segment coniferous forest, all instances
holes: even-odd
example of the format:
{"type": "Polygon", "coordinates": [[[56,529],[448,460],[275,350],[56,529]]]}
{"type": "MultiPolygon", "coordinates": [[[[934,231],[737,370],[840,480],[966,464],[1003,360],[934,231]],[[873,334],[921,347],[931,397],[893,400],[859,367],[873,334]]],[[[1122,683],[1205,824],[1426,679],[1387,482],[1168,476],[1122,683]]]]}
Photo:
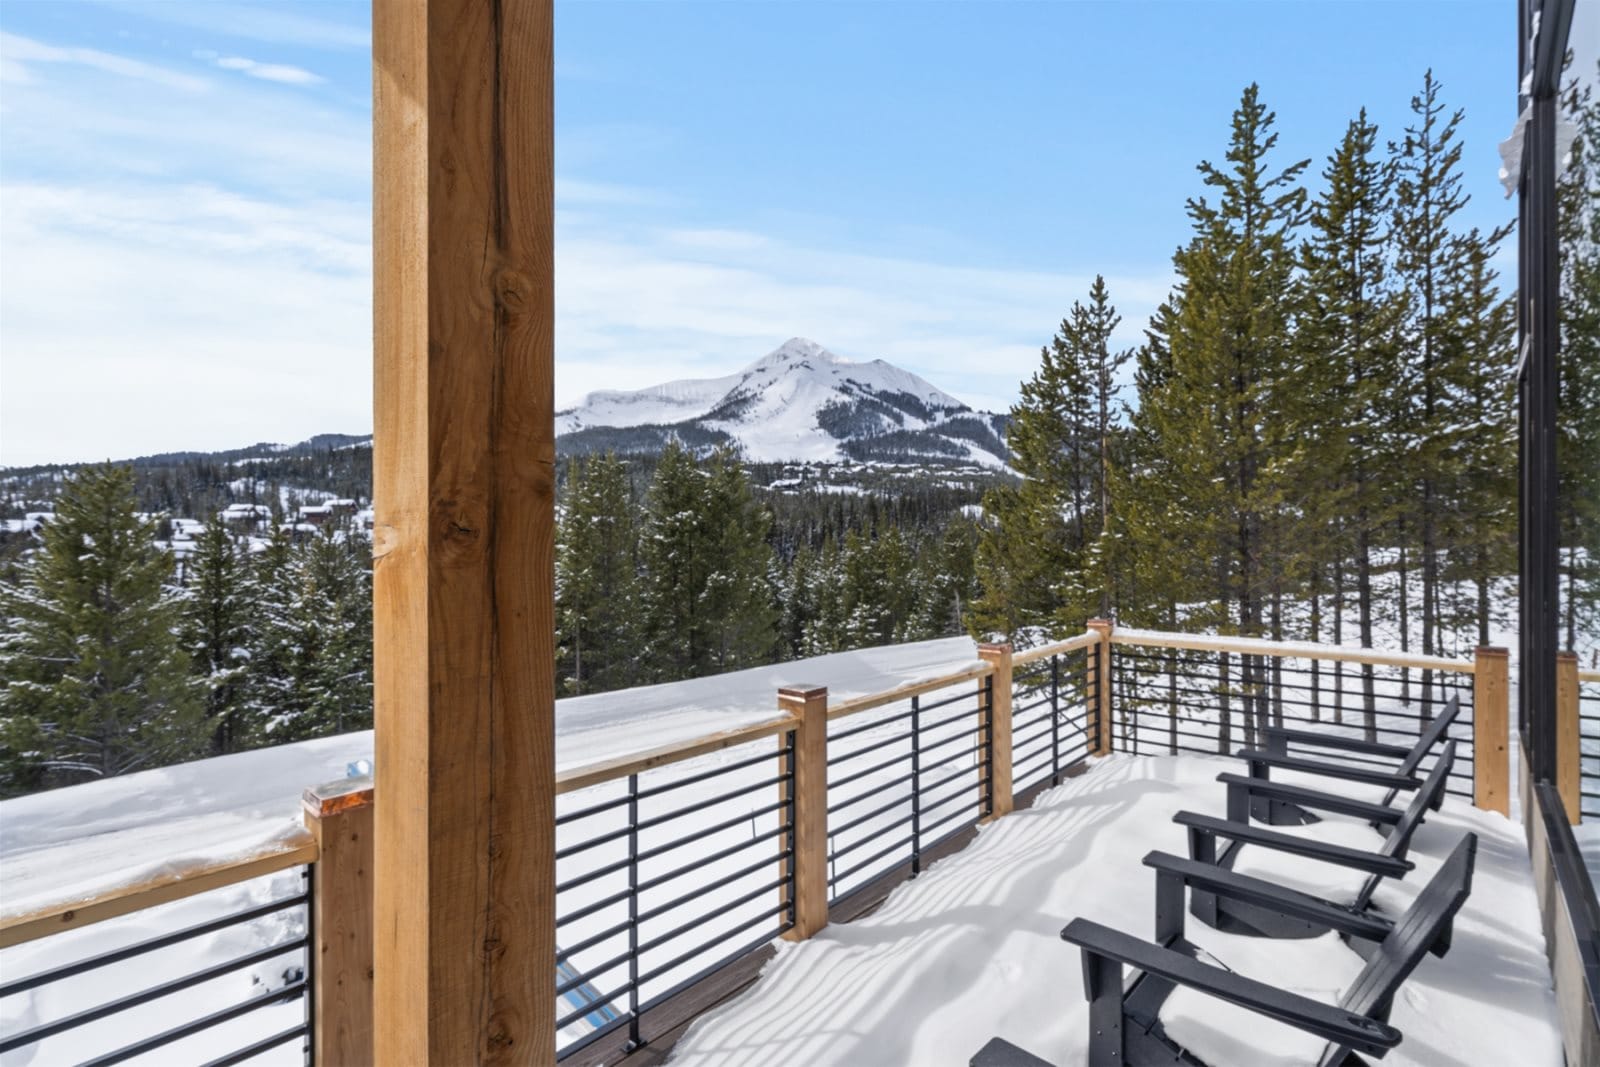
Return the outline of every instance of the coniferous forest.
{"type": "MultiPolygon", "coordinates": [[[[1402,129],[1381,130],[1360,112],[1322,160],[1285,159],[1272,112],[1254,85],[1245,90],[1215,162],[1203,162],[1173,260],[1177,280],[1136,346],[1121,346],[1115,295],[1100,278],[1065,311],[1011,413],[1007,434],[1013,473],[974,490],[938,475],[850,493],[781,485],[781,471],[745,465],[734,451],[673,440],[657,453],[567,456],[560,466],[557,560],[558,683],[563,696],[591,694],[842,650],[963,633],[1005,635],[1022,643],[1081,630],[1086,617],[1108,614],[1129,625],[1366,644],[1395,640],[1416,652],[1448,654],[1486,640],[1515,570],[1515,321],[1511,281],[1498,277],[1512,234],[1465,225],[1460,120],[1442,85],[1424,75],[1402,129]]],[[[275,479],[362,501],[370,497],[370,448],[331,438],[324,450],[273,460],[184,455],[141,466],[8,473],[19,498],[49,492],[51,521],[0,546],[0,795],[11,795],[208,756],[371,726],[371,565],[367,538],[349,523],[248,539],[215,517],[218,508],[263,493],[278,519],[299,500],[275,479]],[[210,516],[180,569],[164,546],[171,523],[150,514],[210,516]]],[[[1574,81],[1562,104],[1577,133],[1562,181],[1562,637],[1573,648],[1600,632],[1600,104],[1574,81]]]]}

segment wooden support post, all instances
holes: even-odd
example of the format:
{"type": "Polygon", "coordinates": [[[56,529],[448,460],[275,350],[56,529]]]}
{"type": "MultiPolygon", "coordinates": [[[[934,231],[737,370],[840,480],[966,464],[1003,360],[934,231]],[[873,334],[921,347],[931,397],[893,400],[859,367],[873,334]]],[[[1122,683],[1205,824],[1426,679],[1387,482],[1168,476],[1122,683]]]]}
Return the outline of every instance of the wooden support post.
{"type": "Polygon", "coordinates": [[[374,1062],[373,1001],[373,791],[371,778],[352,778],[305,790],[303,798],[303,819],[319,848],[313,876],[312,924],[315,934],[312,965],[314,1014],[312,1063],[329,1067],[356,1067],[374,1062]]]}
{"type": "Polygon", "coordinates": [[[1474,762],[1474,804],[1480,808],[1509,816],[1509,662],[1507,649],[1495,647],[1480,647],[1475,650],[1473,738],[1474,762]]]}
{"type": "Polygon", "coordinates": [[[374,177],[375,835],[375,1062],[386,1064],[553,1064],[555,1059],[554,826],[553,17],[552,0],[387,0],[373,5],[374,177]]]}
{"type": "Polygon", "coordinates": [[[779,707],[798,721],[789,743],[793,746],[793,779],[784,783],[783,798],[792,801],[793,856],[783,868],[784,901],[788,902],[789,871],[793,869],[793,926],[784,936],[790,940],[808,939],[828,924],[827,734],[828,708],[827,688],[812,686],[789,686],[778,690],[779,707]]]}
{"type": "Polygon", "coordinates": [[[1092,745],[1091,754],[1098,756],[1108,755],[1113,751],[1112,656],[1112,645],[1111,638],[1114,628],[1114,620],[1095,618],[1088,621],[1087,627],[1099,633],[1101,639],[1095,647],[1098,703],[1095,713],[1097,745],[1092,745]]]}
{"type": "Polygon", "coordinates": [[[1556,786],[1568,819],[1573,826],[1581,823],[1581,738],[1580,734],[1578,657],[1574,651],[1557,652],[1556,675],[1556,745],[1557,767],[1556,786]]]}
{"type": "Polygon", "coordinates": [[[991,798],[992,806],[986,821],[1006,815],[1014,809],[1012,724],[1013,652],[1011,645],[985,643],[978,646],[978,655],[993,667],[993,673],[980,681],[980,699],[982,703],[982,721],[988,741],[988,777],[981,784],[991,798]],[[992,701],[983,700],[985,693],[992,694],[992,701]]]}

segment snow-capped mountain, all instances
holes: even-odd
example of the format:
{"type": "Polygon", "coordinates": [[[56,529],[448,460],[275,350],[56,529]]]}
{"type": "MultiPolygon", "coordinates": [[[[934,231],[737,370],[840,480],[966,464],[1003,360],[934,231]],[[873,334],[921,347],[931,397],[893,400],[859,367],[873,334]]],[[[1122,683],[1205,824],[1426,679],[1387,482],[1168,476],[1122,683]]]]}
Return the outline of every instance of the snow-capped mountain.
{"type": "Polygon", "coordinates": [[[1004,467],[1003,418],[973,409],[919,376],[880,360],[859,363],[838,357],[814,341],[795,337],[738,373],[716,378],[675,381],[635,391],[602,391],[589,394],[579,406],[556,414],[556,428],[563,452],[579,453],[613,449],[626,452],[653,451],[674,438],[694,448],[734,443],[749,460],[769,462],[936,462],[1004,467]]]}

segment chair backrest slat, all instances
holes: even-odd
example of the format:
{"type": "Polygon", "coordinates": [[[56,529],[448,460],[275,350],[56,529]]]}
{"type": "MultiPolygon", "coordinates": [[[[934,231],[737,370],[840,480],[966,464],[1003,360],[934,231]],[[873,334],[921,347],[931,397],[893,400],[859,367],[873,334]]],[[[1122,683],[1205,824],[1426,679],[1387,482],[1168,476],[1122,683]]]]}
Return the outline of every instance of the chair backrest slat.
{"type": "Polygon", "coordinates": [[[1470,893],[1477,841],[1476,834],[1467,833],[1373,954],[1365,967],[1341,998],[1340,1007],[1352,1012],[1386,1021],[1393,996],[1458,912],[1470,893]]]}
{"type": "MultiPolygon", "coordinates": [[[[1404,859],[1416,830],[1424,820],[1426,814],[1443,792],[1454,761],[1457,742],[1453,740],[1446,743],[1438,761],[1422,787],[1417,791],[1402,817],[1390,830],[1380,852],[1398,859],[1404,859]]],[[[1359,909],[1366,907],[1384,876],[1373,874],[1366,879],[1352,906],[1359,909]]]]}
{"type": "MultiPolygon", "coordinates": [[[[1449,700],[1442,711],[1421,734],[1415,744],[1397,768],[1397,773],[1408,775],[1414,774],[1433,747],[1443,738],[1459,714],[1460,704],[1459,694],[1454,694],[1449,700]]],[[[1392,803],[1399,791],[1391,788],[1380,802],[1386,805],[1392,803]]]]}

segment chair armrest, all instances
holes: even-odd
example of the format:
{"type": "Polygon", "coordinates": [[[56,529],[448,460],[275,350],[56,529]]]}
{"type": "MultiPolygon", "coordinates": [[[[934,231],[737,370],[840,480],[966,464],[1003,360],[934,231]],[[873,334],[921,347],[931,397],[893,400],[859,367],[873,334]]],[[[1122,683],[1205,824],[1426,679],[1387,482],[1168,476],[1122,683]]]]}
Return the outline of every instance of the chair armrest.
{"type": "Polygon", "coordinates": [[[1397,809],[1291,784],[1229,773],[1217,775],[1217,780],[1232,789],[1242,789],[1253,796],[1261,796],[1288,801],[1303,807],[1349,815],[1369,821],[1394,824],[1403,818],[1404,812],[1397,809]]]}
{"type": "Polygon", "coordinates": [[[1078,946],[1087,954],[1101,956],[1280,1021],[1327,1040],[1377,1057],[1399,1044],[1402,1034],[1384,1023],[1218,968],[1209,966],[1190,957],[1079,917],[1062,930],[1061,939],[1078,946]]]}
{"type": "Polygon", "coordinates": [[[1350,765],[1278,755],[1258,749],[1241,749],[1235,755],[1250,762],[1253,772],[1256,766],[1272,767],[1403,790],[1414,790],[1421,786],[1422,780],[1414,775],[1371,770],[1350,765]]]}
{"type": "Polygon", "coordinates": [[[1272,726],[1267,726],[1264,731],[1270,738],[1281,738],[1286,741],[1298,744],[1378,756],[1386,756],[1401,760],[1411,753],[1411,747],[1372,742],[1314,731],[1272,726]]]}
{"type": "Polygon", "coordinates": [[[1401,877],[1414,868],[1412,862],[1377,853],[1346,847],[1256,826],[1181,810],[1173,818],[1175,822],[1203,833],[1387,877],[1401,877]]]}
{"type": "Polygon", "coordinates": [[[1383,940],[1392,929],[1390,923],[1263,879],[1241,874],[1216,865],[1179,857],[1153,850],[1144,857],[1143,864],[1159,872],[1177,877],[1187,886],[1222,897],[1257,906],[1288,917],[1301,919],[1365,940],[1377,942],[1383,940]]]}

